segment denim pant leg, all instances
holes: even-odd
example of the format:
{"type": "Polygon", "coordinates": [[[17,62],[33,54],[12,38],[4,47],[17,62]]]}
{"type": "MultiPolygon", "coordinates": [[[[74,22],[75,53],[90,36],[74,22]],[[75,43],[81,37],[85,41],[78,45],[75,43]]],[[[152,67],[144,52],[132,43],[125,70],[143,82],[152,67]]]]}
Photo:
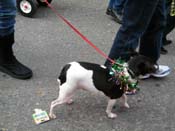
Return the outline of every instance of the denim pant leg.
{"type": "Polygon", "coordinates": [[[124,7],[126,0],[115,0],[113,7],[113,9],[117,11],[118,14],[122,14],[123,12],[124,7]]]}
{"type": "MultiPolygon", "coordinates": [[[[129,56],[130,57],[128,53],[129,50],[134,50],[137,48],[139,39],[143,34],[146,30],[153,15],[156,8],[157,4],[159,1],[160,0],[127,0],[124,7],[123,21],[122,25],[119,30],[117,34],[112,47],[110,51],[109,56],[112,59],[116,59],[120,57],[125,60],[129,60],[129,56]]],[[[106,65],[108,65],[110,62],[107,60],[105,64],[106,65]]]]}
{"type": "Polygon", "coordinates": [[[116,0],[109,0],[108,8],[113,9],[114,4],[116,0]]]}
{"type": "Polygon", "coordinates": [[[16,0],[0,0],[0,37],[6,36],[12,33],[13,32],[14,32],[15,17],[16,15],[16,0]]]}
{"type": "Polygon", "coordinates": [[[163,0],[159,0],[158,4],[157,5],[154,13],[147,29],[144,33],[142,37],[141,36],[140,45],[140,54],[141,54],[150,58],[156,63],[160,56],[160,48],[162,45],[162,40],[163,32],[166,22],[166,16],[165,5],[165,1],[163,0]]]}

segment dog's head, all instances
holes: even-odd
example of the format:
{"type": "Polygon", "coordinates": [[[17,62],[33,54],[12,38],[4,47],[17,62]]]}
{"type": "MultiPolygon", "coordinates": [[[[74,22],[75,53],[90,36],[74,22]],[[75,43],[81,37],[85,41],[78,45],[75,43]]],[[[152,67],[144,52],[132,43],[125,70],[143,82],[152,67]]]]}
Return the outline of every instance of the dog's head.
{"type": "Polygon", "coordinates": [[[155,63],[149,58],[145,56],[141,55],[137,55],[133,57],[128,61],[128,66],[130,70],[134,73],[135,76],[144,75],[150,73],[152,73],[156,71],[155,63]]]}

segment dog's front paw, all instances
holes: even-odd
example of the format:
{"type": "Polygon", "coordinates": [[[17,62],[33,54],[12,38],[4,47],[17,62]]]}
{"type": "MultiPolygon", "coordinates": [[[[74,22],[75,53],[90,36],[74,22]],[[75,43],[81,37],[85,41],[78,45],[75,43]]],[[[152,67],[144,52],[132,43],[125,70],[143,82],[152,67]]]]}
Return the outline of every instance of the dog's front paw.
{"type": "Polygon", "coordinates": [[[49,114],[49,115],[51,119],[56,119],[56,115],[52,113],[49,114]]]}
{"type": "Polygon", "coordinates": [[[108,117],[109,118],[113,119],[117,117],[117,114],[111,113],[107,113],[108,117]]]}

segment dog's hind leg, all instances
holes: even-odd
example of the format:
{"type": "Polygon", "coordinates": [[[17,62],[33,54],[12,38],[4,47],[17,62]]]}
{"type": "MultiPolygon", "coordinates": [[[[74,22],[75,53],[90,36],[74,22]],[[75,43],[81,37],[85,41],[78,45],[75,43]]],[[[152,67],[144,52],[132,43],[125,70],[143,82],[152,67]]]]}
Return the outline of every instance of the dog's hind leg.
{"type": "Polygon", "coordinates": [[[129,108],[129,104],[127,102],[127,97],[124,93],[121,98],[122,100],[122,106],[126,108],[129,108]]]}
{"type": "Polygon", "coordinates": [[[71,96],[72,98],[74,91],[76,88],[71,87],[67,84],[66,83],[61,86],[60,87],[59,95],[57,99],[51,102],[50,111],[49,116],[52,118],[56,118],[56,116],[53,112],[53,108],[57,106],[58,105],[66,103],[70,103],[70,100],[72,102],[71,96]]]}
{"type": "Polygon", "coordinates": [[[116,103],[116,99],[110,99],[108,102],[107,109],[106,107],[106,112],[108,117],[113,119],[117,117],[117,115],[113,113],[112,112],[113,107],[115,104],[116,103]]]}
{"type": "Polygon", "coordinates": [[[51,117],[49,118],[55,119],[56,117],[56,116],[53,112],[53,108],[58,105],[61,104],[65,103],[64,102],[64,101],[58,98],[58,99],[55,100],[51,102],[50,111],[49,116],[51,117]]]}

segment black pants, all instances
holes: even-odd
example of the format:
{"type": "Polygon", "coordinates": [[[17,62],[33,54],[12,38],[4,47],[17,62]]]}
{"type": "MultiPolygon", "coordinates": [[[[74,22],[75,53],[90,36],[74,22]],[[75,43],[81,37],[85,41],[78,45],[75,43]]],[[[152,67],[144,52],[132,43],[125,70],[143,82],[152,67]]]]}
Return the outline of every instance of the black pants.
{"type": "Polygon", "coordinates": [[[163,37],[163,41],[166,40],[166,36],[174,29],[175,25],[175,16],[170,16],[170,13],[171,3],[166,3],[166,13],[167,17],[166,26],[164,30],[163,37]]]}

